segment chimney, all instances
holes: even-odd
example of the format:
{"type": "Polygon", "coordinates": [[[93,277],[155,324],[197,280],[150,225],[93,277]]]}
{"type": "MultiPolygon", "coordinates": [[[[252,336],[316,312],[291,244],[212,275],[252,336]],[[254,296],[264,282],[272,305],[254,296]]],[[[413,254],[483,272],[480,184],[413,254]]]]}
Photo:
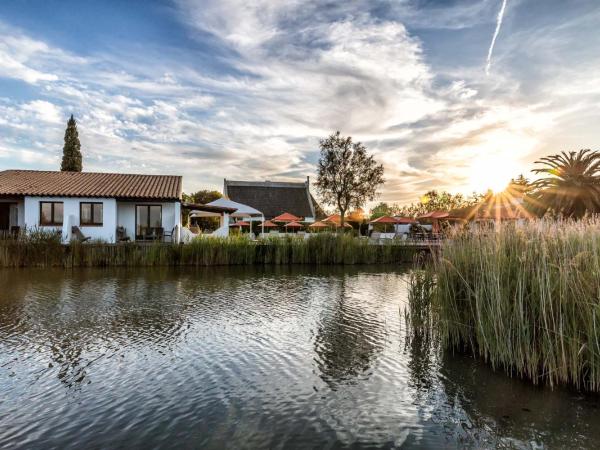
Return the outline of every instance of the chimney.
{"type": "Polygon", "coordinates": [[[309,188],[310,186],[310,178],[308,175],[306,178],[306,183],[309,188]]]}

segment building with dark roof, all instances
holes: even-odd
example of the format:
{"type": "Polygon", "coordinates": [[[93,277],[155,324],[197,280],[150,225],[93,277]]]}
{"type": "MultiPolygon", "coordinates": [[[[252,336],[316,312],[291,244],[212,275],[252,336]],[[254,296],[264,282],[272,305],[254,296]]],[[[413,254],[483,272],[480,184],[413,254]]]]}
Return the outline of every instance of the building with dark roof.
{"type": "Polygon", "coordinates": [[[182,176],[156,175],[22,170],[0,170],[0,231],[25,230],[37,229],[60,232],[65,241],[71,240],[74,232],[80,238],[99,239],[108,242],[116,242],[119,238],[134,240],[161,238],[170,234],[175,241],[181,225],[182,176]]]}
{"type": "Polygon", "coordinates": [[[267,220],[276,217],[285,212],[301,217],[309,223],[325,216],[322,210],[310,192],[310,180],[308,176],[305,182],[283,182],[263,181],[265,182],[224,180],[224,187],[223,192],[225,196],[236,202],[248,205],[262,212],[267,220]]]}

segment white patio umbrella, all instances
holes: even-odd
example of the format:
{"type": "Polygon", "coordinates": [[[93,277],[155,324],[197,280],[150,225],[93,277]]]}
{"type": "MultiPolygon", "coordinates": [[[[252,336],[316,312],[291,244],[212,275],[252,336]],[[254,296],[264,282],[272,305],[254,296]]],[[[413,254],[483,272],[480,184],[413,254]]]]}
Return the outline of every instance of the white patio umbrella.
{"type": "Polygon", "coordinates": [[[239,218],[244,217],[258,217],[264,215],[260,211],[247,205],[241,204],[225,198],[220,198],[206,204],[209,206],[214,206],[230,208],[234,208],[237,210],[229,216],[239,218]]]}
{"type": "MultiPolygon", "coordinates": [[[[231,208],[235,208],[237,210],[235,212],[230,214],[230,216],[236,218],[257,217],[261,217],[264,224],[264,218],[263,213],[252,207],[241,203],[235,202],[229,199],[223,197],[213,201],[207,204],[209,206],[215,206],[231,208]]],[[[262,230],[263,235],[264,233],[264,225],[263,224],[262,230]]]]}

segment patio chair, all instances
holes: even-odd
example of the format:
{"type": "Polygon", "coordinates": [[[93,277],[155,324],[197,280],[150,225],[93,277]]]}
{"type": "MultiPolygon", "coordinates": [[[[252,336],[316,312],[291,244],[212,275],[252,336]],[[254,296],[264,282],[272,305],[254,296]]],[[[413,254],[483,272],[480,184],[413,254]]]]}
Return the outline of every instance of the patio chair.
{"type": "Polygon", "coordinates": [[[117,238],[117,242],[126,242],[130,241],[130,237],[126,235],[126,228],[122,226],[118,226],[116,232],[117,238]]]}
{"type": "Polygon", "coordinates": [[[83,234],[78,226],[72,226],[71,234],[80,242],[85,242],[91,239],[92,238],[83,234]]]}
{"type": "Polygon", "coordinates": [[[166,240],[166,238],[170,238],[169,239],[172,244],[173,240],[173,236],[175,231],[175,227],[174,227],[170,230],[172,231],[167,231],[163,232],[162,237],[162,241],[166,240]]]}
{"type": "Polygon", "coordinates": [[[157,240],[162,240],[164,229],[161,227],[149,227],[151,228],[146,228],[146,233],[144,237],[144,240],[154,241],[157,240]]]}
{"type": "Polygon", "coordinates": [[[10,237],[14,239],[16,239],[19,237],[21,230],[20,226],[11,226],[10,229],[10,237]]]}

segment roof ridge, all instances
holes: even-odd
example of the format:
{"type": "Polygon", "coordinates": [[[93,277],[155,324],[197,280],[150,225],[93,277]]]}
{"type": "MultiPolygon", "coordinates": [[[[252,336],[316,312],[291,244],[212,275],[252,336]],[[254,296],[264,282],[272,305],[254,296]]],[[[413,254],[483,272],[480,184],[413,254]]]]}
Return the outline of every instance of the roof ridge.
{"type": "Polygon", "coordinates": [[[234,180],[226,180],[225,183],[232,186],[243,186],[264,187],[279,186],[286,187],[290,187],[305,188],[306,182],[279,181],[269,181],[271,180],[263,181],[256,181],[234,180]]]}
{"type": "Polygon", "coordinates": [[[90,175],[102,175],[135,176],[142,176],[165,177],[176,177],[181,178],[181,175],[159,174],[149,174],[131,173],[109,172],[94,172],[84,171],[80,172],[70,171],[45,170],[31,169],[7,169],[0,171],[0,173],[5,172],[17,172],[40,173],[45,173],[68,174],[77,175],[81,174],[90,175]]]}
{"type": "Polygon", "coordinates": [[[10,170],[0,171],[0,196],[55,196],[78,197],[116,197],[127,198],[180,199],[181,193],[182,175],[125,174],[102,172],[61,172],[57,171],[21,170],[10,170]]]}

